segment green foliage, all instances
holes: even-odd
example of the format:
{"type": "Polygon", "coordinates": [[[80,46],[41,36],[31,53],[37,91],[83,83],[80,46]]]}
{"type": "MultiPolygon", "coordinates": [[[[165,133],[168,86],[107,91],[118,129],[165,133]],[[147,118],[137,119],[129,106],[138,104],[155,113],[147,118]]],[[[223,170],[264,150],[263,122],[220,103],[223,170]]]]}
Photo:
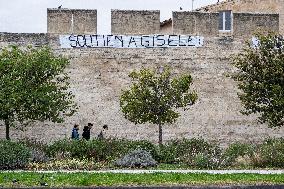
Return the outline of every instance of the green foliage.
{"type": "Polygon", "coordinates": [[[64,70],[69,63],[68,59],[53,54],[50,48],[46,47],[38,48],[32,48],[30,47],[23,49],[16,46],[2,49],[0,55],[0,120],[4,120],[6,127],[6,136],[9,140],[9,127],[16,121],[20,122],[37,120],[41,121],[48,120],[55,122],[63,122],[64,116],[70,116],[75,112],[76,107],[73,101],[73,95],[68,89],[69,83],[67,82],[68,77],[64,70]]]}
{"type": "Polygon", "coordinates": [[[136,149],[136,150],[131,151],[123,157],[115,161],[115,165],[121,167],[138,167],[142,168],[143,167],[152,167],[157,165],[157,163],[153,158],[150,153],[144,150],[140,149],[136,149]]]}
{"type": "Polygon", "coordinates": [[[17,169],[24,168],[28,163],[31,156],[31,152],[29,148],[20,143],[9,141],[4,140],[0,140],[0,170],[10,169],[17,169]]]}
{"type": "MultiPolygon", "coordinates": [[[[88,186],[91,187],[102,187],[110,186],[113,188],[118,188],[138,186],[145,188],[145,186],[188,186],[189,189],[193,184],[198,189],[198,185],[204,188],[205,185],[212,186],[207,188],[214,188],[218,187],[223,188],[245,188],[241,185],[254,185],[248,188],[267,188],[270,186],[258,187],[258,185],[273,185],[274,188],[281,188],[280,184],[284,184],[284,174],[219,174],[197,173],[193,174],[175,173],[168,173],[130,174],[126,173],[122,174],[112,173],[88,173],[84,172],[70,173],[56,172],[54,173],[45,173],[43,180],[48,184],[50,188],[62,188],[71,187],[83,188],[88,186]],[[232,187],[222,187],[227,185],[232,187]]],[[[43,173],[33,172],[7,172],[3,173],[0,173],[0,182],[2,187],[7,188],[20,188],[17,186],[28,188],[37,188],[43,176],[43,173]],[[12,180],[16,178],[18,181],[18,185],[13,185],[12,180]]],[[[187,187],[179,187],[183,189],[187,187]]]]}
{"type": "Polygon", "coordinates": [[[259,149],[256,153],[254,158],[255,158],[253,162],[254,162],[254,166],[261,167],[274,167],[283,168],[284,166],[284,138],[279,138],[275,139],[268,139],[262,143],[259,147],[259,149]]]}
{"type": "Polygon", "coordinates": [[[219,166],[219,158],[218,160],[215,156],[214,158],[211,154],[202,153],[200,153],[196,155],[193,160],[192,165],[197,168],[202,169],[217,169],[219,166]]]}
{"type": "Polygon", "coordinates": [[[92,159],[97,162],[102,161],[112,161],[126,154],[131,150],[139,148],[147,151],[151,153],[154,158],[159,157],[155,145],[148,141],[133,141],[122,139],[108,139],[102,140],[96,139],[88,141],[84,140],[73,140],[65,139],[63,140],[55,141],[53,144],[49,145],[46,151],[49,156],[55,158],[60,156],[59,159],[64,158],[81,158],[79,159],[85,158],[92,159]]]}
{"type": "Polygon", "coordinates": [[[224,165],[225,160],[222,157],[222,153],[220,148],[216,146],[212,146],[210,149],[203,152],[200,152],[192,157],[191,157],[189,162],[187,163],[190,165],[197,168],[202,169],[217,169],[223,167],[224,165]]]}
{"type": "Polygon", "coordinates": [[[96,162],[89,159],[78,159],[70,158],[72,159],[66,158],[68,159],[56,160],[50,161],[42,163],[30,163],[28,166],[29,170],[94,170],[99,168],[99,166],[96,162]]]}
{"type": "Polygon", "coordinates": [[[258,36],[259,41],[259,45],[257,48],[253,48],[248,45],[243,52],[237,55],[234,59],[234,64],[239,70],[234,80],[239,81],[238,87],[243,91],[239,96],[239,97],[245,109],[242,113],[247,114],[258,113],[260,123],[268,123],[268,127],[279,127],[284,125],[284,56],[283,41],[279,40],[279,37],[270,34],[266,36],[258,36]]]}
{"type": "MultiPolygon", "coordinates": [[[[153,70],[143,69],[138,72],[134,71],[128,75],[131,77],[133,83],[129,90],[123,91],[120,100],[120,105],[125,118],[136,124],[140,124],[148,122],[150,123],[157,124],[160,126],[166,123],[172,123],[176,121],[180,114],[174,110],[178,108],[185,107],[194,104],[197,99],[197,93],[188,91],[192,82],[192,78],[190,74],[186,74],[175,78],[171,78],[171,74],[170,70],[167,66],[160,74],[157,70],[156,74],[153,70]]],[[[162,130],[163,129],[159,128],[159,141],[161,144],[162,136],[162,130]]]]}
{"type": "Polygon", "coordinates": [[[242,157],[246,156],[246,155],[250,157],[252,156],[255,149],[252,145],[244,143],[237,142],[230,144],[228,148],[224,150],[223,157],[226,161],[227,166],[231,165],[235,162],[237,158],[241,156],[242,157]]]}
{"type": "Polygon", "coordinates": [[[182,139],[172,140],[161,146],[160,147],[160,157],[159,162],[164,163],[185,163],[191,165],[195,156],[198,154],[203,153],[212,153],[216,147],[202,139],[198,139],[194,138],[192,139],[182,139]]]}

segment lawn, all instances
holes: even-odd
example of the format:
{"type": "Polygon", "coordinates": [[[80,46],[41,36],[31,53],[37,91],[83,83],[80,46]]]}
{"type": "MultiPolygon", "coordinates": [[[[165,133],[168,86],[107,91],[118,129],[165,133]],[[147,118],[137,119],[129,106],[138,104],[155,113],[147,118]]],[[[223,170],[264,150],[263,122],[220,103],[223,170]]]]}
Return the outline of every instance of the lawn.
{"type": "Polygon", "coordinates": [[[126,174],[104,173],[47,173],[23,172],[0,172],[0,187],[23,187],[40,186],[41,184],[47,183],[49,187],[74,186],[142,186],[146,186],[182,185],[241,185],[246,184],[250,185],[263,184],[284,184],[284,174],[273,174],[269,175],[253,174],[208,174],[204,173],[198,174],[165,173],[137,174],[126,174]]]}

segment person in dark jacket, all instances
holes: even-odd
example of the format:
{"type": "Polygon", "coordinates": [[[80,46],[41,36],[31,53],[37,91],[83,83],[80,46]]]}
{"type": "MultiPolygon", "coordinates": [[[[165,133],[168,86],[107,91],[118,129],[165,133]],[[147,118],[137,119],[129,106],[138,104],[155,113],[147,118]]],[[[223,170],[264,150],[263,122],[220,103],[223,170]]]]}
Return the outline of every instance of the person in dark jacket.
{"type": "Polygon", "coordinates": [[[93,125],[92,123],[88,123],[88,126],[84,126],[83,133],[82,132],[82,137],[87,140],[90,140],[90,131],[93,125]]]}
{"type": "Polygon", "coordinates": [[[72,130],[71,138],[77,140],[79,139],[79,135],[78,131],[79,129],[79,125],[77,124],[75,124],[72,130]]]}

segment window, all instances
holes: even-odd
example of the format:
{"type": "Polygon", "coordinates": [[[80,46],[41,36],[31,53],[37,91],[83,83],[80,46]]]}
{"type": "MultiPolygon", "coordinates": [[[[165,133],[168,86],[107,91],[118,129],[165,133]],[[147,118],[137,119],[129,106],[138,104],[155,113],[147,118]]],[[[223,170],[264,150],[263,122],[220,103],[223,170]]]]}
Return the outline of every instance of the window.
{"type": "Polygon", "coordinates": [[[223,31],[227,32],[231,31],[232,17],[232,12],[230,11],[222,11],[220,12],[219,13],[219,31],[223,31]]]}

